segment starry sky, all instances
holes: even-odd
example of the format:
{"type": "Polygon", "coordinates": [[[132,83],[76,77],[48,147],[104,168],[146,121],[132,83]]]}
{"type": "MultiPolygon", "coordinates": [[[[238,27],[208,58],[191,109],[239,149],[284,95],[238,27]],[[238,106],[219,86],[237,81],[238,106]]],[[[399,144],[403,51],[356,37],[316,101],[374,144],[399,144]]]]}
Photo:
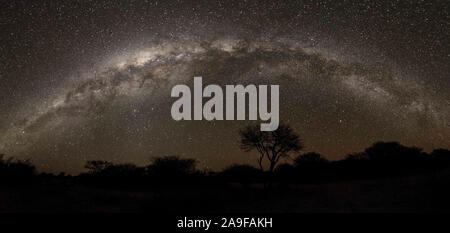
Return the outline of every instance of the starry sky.
{"type": "Polygon", "coordinates": [[[331,160],[341,159],[349,153],[363,150],[374,142],[392,140],[430,150],[450,147],[450,31],[449,6],[447,1],[191,1],[17,1],[0,2],[0,152],[18,158],[30,158],[40,171],[77,173],[82,172],[85,161],[98,159],[121,163],[148,164],[153,156],[176,155],[198,159],[200,168],[219,170],[233,163],[256,163],[256,156],[239,150],[238,133],[249,121],[174,121],[170,115],[170,108],[175,99],[170,97],[170,89],[179,83],[192,86],[193,76],[202,76],[204,85],[213,84],[223,85],[230,84],[280,85],[280,119],[290,125],[302,138],[306,151],[318,151],[331,160]]]}

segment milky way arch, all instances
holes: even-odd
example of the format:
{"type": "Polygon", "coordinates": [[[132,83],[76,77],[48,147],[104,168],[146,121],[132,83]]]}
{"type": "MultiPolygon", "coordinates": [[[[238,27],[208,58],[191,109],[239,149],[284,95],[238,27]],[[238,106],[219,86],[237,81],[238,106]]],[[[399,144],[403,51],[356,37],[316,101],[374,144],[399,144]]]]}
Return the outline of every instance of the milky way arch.
{"type": "Polygon", "coordinates": [[[322,51],[282,38],[258,39],[227,38],[197,41],[185,39],[154,43],[123,56],[116,57],[93,73],[78,77],[76,81],[58,90],[57,94],[35,103],[36,107],[23,110],[19,116],[2,135],[0,149],[8,154],[19,157],[31,157],[40,168],[55,170],[63,167],[72,172],[80,170],[84,161],[91,159],[103,159],[121,162],[146,163],[152,155],[179,154],[198,158],[203,166],[220,168],[233,162],[252,161],[240,152],[236,142],[237,130],[249,122],[174,122],[170,116],[170,105],[174,100],[170,98],[170,87],[180,83],[192,84],[193,76],[202,76],[205,84],[280,84],[280,118],[294,127],[304,139],[307,149],[321,152],[331,159],[341,158],[345,153],[362,148],[377,140],[395,140],[428,148],[438,145],[445,145],[445,139],[450,137],[449,126],[450,112],[448,104],[421,85],[391,69],[366,63],[353,59],[336,58],[322,51]],[[425,136],[433,139],[426,142],[421,139],[425,136]]]}

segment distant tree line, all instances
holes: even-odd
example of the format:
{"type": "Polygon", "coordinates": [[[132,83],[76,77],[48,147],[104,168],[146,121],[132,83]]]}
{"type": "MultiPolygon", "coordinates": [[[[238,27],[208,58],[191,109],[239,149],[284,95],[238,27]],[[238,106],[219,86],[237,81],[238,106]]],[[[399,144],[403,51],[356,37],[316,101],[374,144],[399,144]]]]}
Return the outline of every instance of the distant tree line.
{"type": "Polygon", "coordinates": [[[221,185],[231,183],[239,183],[246,187],[253,183],[273,184],[271,182],[284,183],[311,183],[330,182],[339,180],[375,178],[426,173],[439,171],[450,167],[450,151],[445,149],[436,149],[429,154],[416,147],[408,147],[396,142],[377,142],[363,151],[347,155],[344,159],[336,161],[329,161],[320,154],[315,152],[301,153],[303,145],[299,135],[288,125],[282,122],[276,131],[260,131],[258,125],[249,125],[240,131],[240,145],[242,150],[248,152],[254,150],[258,152],[257,162],[258,168],[246,164],[242,165],[235,164],[219,172],[197,170],[195,159],[183,158],[176,156],[166,156],[153,158],[149,165],[139,166],[129,163],[116,164],[108,161],[98,160],[87,161],[85,165],[86,172],[74,177],[61,173],[57,176],[46,173],[37,174],[35,167],[29,160],[5,159],[4,155],[0,155],[0,184],[14,185],[29,184],[36,182],[57,183],[63,181],[77,182],[99,186],[136,187],[156,187],[176,185],[180,186],[187,185],[221,185]],[[292,162],[279,165],[280,158],[293,158],[292,162]],[[268,169],[264,169],[262,161],[266,161],[269,165],[268,169]]]}
{"type": "Polygon", "coordinates": [[[344,159],[336,161],[329,161],[320,154],[313,152],[303,153],[294,158],[291,163],[280,164],[272,170],[265,171],[247,164],[234,164],[219,172],[205,171],[196,168],[196,160],[174,156],[155,157],[149,165],[143,166],[127,163],[117,164],[102,160],[87,161],[85,165],[86,172],[74,177],[63,174],[55,175],[44,173],[38,174],[34,166],[27,160],[6,159],[2,154],[0,158],[0,183],[10,185],[29,184],[35,181],[54,179],[62,179],[99,186],[128,187],[156,187],[176,185],[186,185],[190,186],[201,185],[224,185],[230,183],[239,183],[246,187],[254,183],[264,183],[270,175],[275,183],[312,183],[331,182],[339,180],[377,178],[428,173],[436,172],[450,167],[450,151],[445,149],[437,149],[429,153],[423,152],[420,148],[404,146],[397,142],[378,142],[361,152],[350,154],[344,159]]]}
{"type": "Polygon", "coordinates": [[[436,172],[450,167],[450,151],[443,149],[437,149],[429,153],[423,152],[421,148],[404,146],[397,142],[377,142],[363,151],[347,155],[344,159],[336,161],[329,161],[319,154],[314,152],[305,153],[295,158],[293,164],[283,164],[278,167],[276,173],[279,180],[302,182],[327,182],[339,180],[388,177],[436,172]]]}

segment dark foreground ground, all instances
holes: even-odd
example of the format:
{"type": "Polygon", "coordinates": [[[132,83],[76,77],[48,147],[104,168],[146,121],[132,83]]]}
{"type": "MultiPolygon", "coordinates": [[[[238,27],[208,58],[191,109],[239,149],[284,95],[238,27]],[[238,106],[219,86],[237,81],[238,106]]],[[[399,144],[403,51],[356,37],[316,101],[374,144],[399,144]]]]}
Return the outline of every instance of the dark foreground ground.
{"type": "Polygon", "coordinates": [[[0,189],[0,212],[134,212],[167,213],[182,212],[221,213],[234,212],[265,213],[304,212],[309,213],[322,212],[450,212],[450,173],[446,171],[432,174],[387,178],[343,181],[321,184],[276,184],[270,189],[263,189],[262,184],[253,184],[248,188],[244,188],[239,184],[231,183],[215,186],[189,187],[129,188],[125,189],[97,187],[91,185],[73,184],[36,184],[26,187],[9,187],[0,189]]]}

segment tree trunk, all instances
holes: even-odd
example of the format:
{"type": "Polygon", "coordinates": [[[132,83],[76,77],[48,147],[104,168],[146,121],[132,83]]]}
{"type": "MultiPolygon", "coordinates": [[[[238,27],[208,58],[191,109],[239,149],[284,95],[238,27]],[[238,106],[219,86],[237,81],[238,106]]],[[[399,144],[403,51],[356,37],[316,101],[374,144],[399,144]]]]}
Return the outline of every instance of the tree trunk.
{"type": "Polygon", "coordinates": [[[269,171],[271,172],[269,173],[273,173],[275,166],[275,162],[271,162],[269,171]]]}
{"type": "Polygon", "coordinates": [[[272,187],[273,180],[274,170],[276,163],[275,161],[271,161],[269,170],[268,185],[270,190],[272,187]]]}

